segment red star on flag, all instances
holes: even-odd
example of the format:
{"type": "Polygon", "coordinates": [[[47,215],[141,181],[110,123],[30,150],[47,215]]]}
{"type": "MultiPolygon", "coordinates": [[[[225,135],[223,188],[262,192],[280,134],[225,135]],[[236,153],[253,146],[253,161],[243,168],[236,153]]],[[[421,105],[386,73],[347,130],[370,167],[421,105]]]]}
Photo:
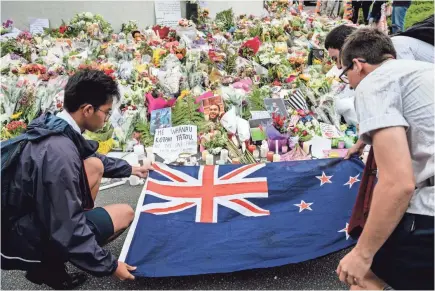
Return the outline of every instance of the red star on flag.
{"type": "Polygon", "coordinates": [[[301,199],[301,203],[299,204],[293,204],[298,207],[299,207],[299,213],[303,211],[304,210],[308,210],[312,211],[313,210],[309,207],[314,203],[307,203],[302,200],[301,199]]]}
{"type": "Polygon", "coordinates": [[[346,236],[346,240],[348,240],[350,236],[348,233],[348,229],[349,225],[350,224],[346,223],[346,227],[339,231],[337,232],[345,232],[346,236]]]}
{"type": "Polygon", "coordinates": [[[360,174],[358,174],[358,175],[354,177],[350,176],[349,180],[348,182],[344,184],[344,186],[349,185],[349,190],[353,185],[353,184],[360,181],[358,178],[360,174]]]}
{"type": "Polygon", "coordinates": [[[329,180],[334,176],[325,176],[327,175],[323,172],[322,171],[322,176],[316,176],[316,178],[320,180],[321,183],[320,186],[324,185],[326,183],[333,183],[329,180]]]}

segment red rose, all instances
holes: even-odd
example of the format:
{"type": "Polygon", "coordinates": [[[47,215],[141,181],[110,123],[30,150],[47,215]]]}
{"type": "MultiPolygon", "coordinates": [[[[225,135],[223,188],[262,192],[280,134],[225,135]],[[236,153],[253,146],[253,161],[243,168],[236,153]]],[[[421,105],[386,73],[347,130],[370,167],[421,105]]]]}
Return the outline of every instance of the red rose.
{"type": "Polygon", "coordinates": [[[294,132],[296,133],[300,131],[299,130],[298,128],[294,128],[293,131],[294,132]]]}
{"type": "Polygon", "coordinates": [[[305,129],[302,133],[303,137],[304,136],[308,135],[308,133],[305,129]]]}
{"type": "Polygon", "coordinates": [[[59,28],[59,32],[62,34],[66,33],[64,32],[69,28],[66,26],[60,26],[59,28]]]}

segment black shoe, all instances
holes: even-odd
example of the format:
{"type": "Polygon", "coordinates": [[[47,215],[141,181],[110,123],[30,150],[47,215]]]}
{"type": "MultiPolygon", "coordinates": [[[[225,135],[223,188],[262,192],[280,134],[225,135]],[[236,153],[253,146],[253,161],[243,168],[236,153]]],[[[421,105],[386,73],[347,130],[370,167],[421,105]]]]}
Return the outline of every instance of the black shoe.
{"type": "Polygon", "coordinates": [[[75,288],[79,286],[84,283],[87,279],[87,275],[82,272],[77,272],[69,274],[66,271],[65,266],[61,269],[53,270],[55,269],[49,270],[42,268],[27,271],[26,278],[30,281],[39,285],[44,284],[54,289],[59,290],[70,290],[75,288]]]}

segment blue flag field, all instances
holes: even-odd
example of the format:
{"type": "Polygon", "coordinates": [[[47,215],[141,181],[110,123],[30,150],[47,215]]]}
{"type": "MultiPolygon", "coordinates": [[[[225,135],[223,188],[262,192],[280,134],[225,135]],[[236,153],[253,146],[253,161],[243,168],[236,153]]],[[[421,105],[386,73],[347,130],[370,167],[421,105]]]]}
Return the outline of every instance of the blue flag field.
{"type": "Polygon", "coordinates": [[[132,274],[144,277],[159,277],[231,272],[248,269],[272,267],[309,260],[349,247],[355,243],[347,234],[347,227],[358,190],[364,165],[359,159],[323,159],[306,161],[243,165],[172,167],[156,163],[155,170],[151,172],[139,199],[134,220],[131,226],[121,253],[120,260],[138,268],[132,274]]]}

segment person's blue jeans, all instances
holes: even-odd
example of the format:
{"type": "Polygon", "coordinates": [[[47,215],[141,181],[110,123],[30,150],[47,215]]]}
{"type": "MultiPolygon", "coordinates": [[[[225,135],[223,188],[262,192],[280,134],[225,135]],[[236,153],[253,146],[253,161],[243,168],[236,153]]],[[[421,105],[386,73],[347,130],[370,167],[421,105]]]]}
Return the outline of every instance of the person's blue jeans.
{"type": "Polygon", "coordinates": [[[404,31],[404,26],[406,13],[408,9],[408,7],[402,6],[393,6],[392,17],[392,30],[393,34],[399,32],[404,31]]]}

